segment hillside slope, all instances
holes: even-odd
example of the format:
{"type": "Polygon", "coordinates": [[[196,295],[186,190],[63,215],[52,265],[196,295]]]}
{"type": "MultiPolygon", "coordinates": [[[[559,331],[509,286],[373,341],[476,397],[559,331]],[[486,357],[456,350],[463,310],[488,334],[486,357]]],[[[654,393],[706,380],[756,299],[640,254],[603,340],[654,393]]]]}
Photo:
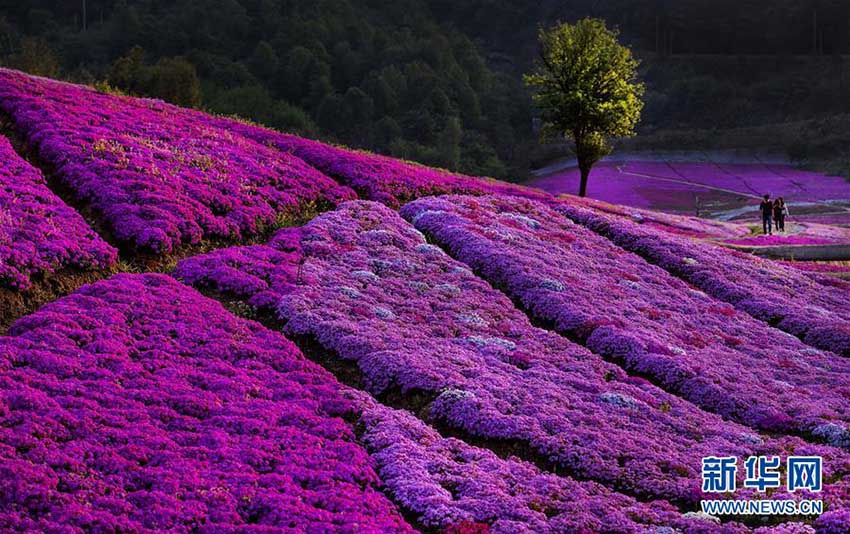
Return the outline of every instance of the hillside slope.
{"type": "MultiPolygon", "coordinates": [[[[46,262],[38,250],[87,251],[104,263],[85,263],[98,283],[56,292],[41,309],[12,308],[1,318],[12,325],[0,341],[0,528],[10,530],[262,531],[648,533],[835,533],[850,530],[850,430],[846,317],[848,285],[719,247],[705,239],[738,236],[737,226],[612,206],[358,152],[153,101],[99,94],[89,89],[0,69],[0,104],[12,143],[3,154],[2,212],[17,213],[35,197],[41,204],[25,211],[34,228],[52,227],[0,248],[0,263],[36,280],[65,264],[46,262]],[[776,489],[770,496],[783,499],[821,498],[828,508],[820,517],[784,516],[767,524],[753,517],[710,518],[696,513],[702,500],[733,497],[702,491],[703,456],[822,456],[824,491],[776,489]]],[[[764,497],[744,484],[742,467],[735,497],[764,497]]],[[[22,298],[34,289],[20,282],[5,289],[22,298]]]]}

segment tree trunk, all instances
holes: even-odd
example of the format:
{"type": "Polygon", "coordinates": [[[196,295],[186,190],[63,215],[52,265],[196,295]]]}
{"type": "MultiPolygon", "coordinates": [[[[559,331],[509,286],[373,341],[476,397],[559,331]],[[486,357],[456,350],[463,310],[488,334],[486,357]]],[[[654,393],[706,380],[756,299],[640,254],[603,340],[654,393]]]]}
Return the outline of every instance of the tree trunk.
{"type": "Polygon", "coordinates": [[[585,166],[580,165],[580,170],[581,174],[579,196],[585,198],[587,190],[587,184],[590,171],[590,168],[585,166]]]}

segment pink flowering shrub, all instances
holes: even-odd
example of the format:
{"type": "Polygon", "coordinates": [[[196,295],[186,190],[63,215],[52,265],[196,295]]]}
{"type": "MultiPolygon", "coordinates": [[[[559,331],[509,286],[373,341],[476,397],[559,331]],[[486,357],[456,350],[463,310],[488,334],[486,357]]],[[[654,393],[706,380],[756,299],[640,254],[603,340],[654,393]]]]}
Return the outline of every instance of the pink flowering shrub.
{"type": "Polygon", "coordinates": [[[18,156],[6,138],[0,136],[0,286],[23,291],[31,288],[34,276],[50,274],[65,269],[107,269],[117,262],[117,251],[103,241],[86,223],[81,216],[69,207],[49,189],[41,173],[18,156]]]}
{"type": "Polygon", "coordinates": [[[166,254],[182,246],[196,245],[205,240],[244,240],[264,233],[268,229],[289,223],[355,195],[349,188],[343,187],[297,158],[216,126],[217,119],[195,111],[178,108],[159,101],[104,95],[83,87],[30,76],[0,68],[0,109],[12,118],[16,128],[61,181],[81,201],[88,203],[118,240],[136,248],[166,254]]]}

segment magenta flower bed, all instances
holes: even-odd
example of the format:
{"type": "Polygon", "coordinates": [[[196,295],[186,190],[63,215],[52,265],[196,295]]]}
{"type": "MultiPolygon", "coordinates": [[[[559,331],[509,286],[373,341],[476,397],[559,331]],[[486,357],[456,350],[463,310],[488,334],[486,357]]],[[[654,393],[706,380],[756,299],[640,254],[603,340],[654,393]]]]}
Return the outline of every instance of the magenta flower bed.
{"type": "Polygon", "coordinates": [[[455,256],[520,303],[532,316],[551,323],[554,328],[631,370],[651,377],[665,388],[711,411],[754,427],[777,432],[806,432],[837,446],[850,447],[850,407],[845,400],[850,392],[850,360],[811,347],[738,311],[731,306],[693,290],[687,284],[542,205],[521,199],[485,197],[443,197],[423,199],[407,205],[401,213],[455,256]]]}
{"type": "MultiPolygon", "coordinates": [[[[662,500],[644,504],[592,482],[578,482],[567,477],[543,472],[531,464],[512,458],[503,460],[489,450],[471,446],[459,439],[445,438],[408,412],[390,409],[376,402],[366,394],[352,393],[362,406],[363,414],[360,421],[366,428],[363,439],[378,464],[378,470],[394,500],[415,513],[421,525],[431,528],[458,526],[487,525],[491,533],[595,533],[626,534],[651,531],[650,525],[675,527],[681,532],[705,532],[715,530],[711,522],[704,519],[683,517],[674,507],[662,500]]],[[[748,531],[739,525],[730,522],[723,530],[729,534],[748,531]]]]}
{"type": "Polygon", "coordinates": [[[10,337],[0,338],[0,529],[7,531],[209,531],[344,531],[351,528],[366,532],[411,531],[396,510],[377,488],[379,481],[367,452],[355,442],[352,430],[342,418],[354,415],[354,405],[340,395],[340,385],[325,371],[305,359],[291,342],[257,324],[234,317],[213,301],[163,275],[118,275],[50,304],[13,324],[10,337]]]}
{"type": "Polygon", "coordinates": [[[486,178],[467,176],[375,154],[338,147],[229,120],[223,120],[219,124],[265,145],[278,148],[282,152],[294,154],[322,172],[351,187],[367,199],[377,201],[396,208],[407,201],[427,195],[450,193],[477,194],[507,194],[540,199],[549,198],[543,191],[486,178]]]}
{"type": "Polygon", "coordinates": [[[564,205],[557,209],[575,221],[607,237],[619,246],[639,255],[699,288],[714,297],[732,304],[737,308],[800,338],[809,345],[850,357],[850,301],[846,297],[850,284],[841,281],[810,277],[800,271],[769,260],[765,260],[715,245],[685,239],[638,225],[624,219],[572,205],[564,205]]]}
{"type": "Polygon", "coordinates": [[[820,214],[815,213],[806,215],[806,221],[828,225],[840,225],[845,228],[850,228],[850,209],[846,209],[843,211],[835,211],[830,213],[820,214]]]}
{"type": "Polygon", "coordinates": [[[752,247],[777,246],[800,245],[813,245],[834,244],[835,240],[819,237],[813,237],[802,235],[769,235],[767,236],[756,236],[739,239],[731,239],[723,241],[724,244],[752,247]]]}
{"type": "Polygon", "coordinates": [[[311,336],[342,359],[356,362],[371,393],[425,400],[429,417],[472,438],[522,444],[525,456],[543,459],[561,469],[640,496],[691,502],[699,496],[699,460],[705,455],[726,453],[744,455],[756,450],[785,451],[813,447],[834,459],[835,476],[844,471],[844,454],[835,449],[805,445],[798,440],[765,440],[744,427],[727,422],[624,372],[559,336],[533,327],[507,298],[425,240],[395,213],[375,203],[356,202],[319,217],[300,230],[283,230],[271,245],[226,249],[180,262],[174,275],[196,285],[226,292],[268,309],[276,302],[278,317],[286,322],[285,333],[311,336]]]}
{"type": "Polygon", "coordinates": [[[62,182],[79,200],[87,202],[100,215],[115,238],[136,248],[165,254],[185,245],[195,245],[204,240],[242,240],[332,206],[340,200],[355,198],[353,191],[340,185],[295,157],[270,148],[216,126],[216,118],[156,101],[104,95],[86,88],[0,69],[0,108],[13,118],[17,129],[62,182]]]}
{"type": "Polygon", "coordinates": [[[0,136],[0,226],[0,286],[22,291],[30,289],[35,276],[51,274],[64,269],[88,270],[110,268],[117,260],[117,251],[102,240],[87,224],[80,215],[68,206],[48,188],[43,176],[16,153],[6,138],[0,136]]]}

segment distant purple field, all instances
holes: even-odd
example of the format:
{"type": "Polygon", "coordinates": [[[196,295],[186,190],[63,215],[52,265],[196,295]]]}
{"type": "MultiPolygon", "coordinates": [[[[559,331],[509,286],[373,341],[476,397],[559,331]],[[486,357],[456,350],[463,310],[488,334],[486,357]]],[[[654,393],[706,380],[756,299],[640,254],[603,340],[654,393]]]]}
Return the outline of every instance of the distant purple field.
{"type": "MultiPolygon", "coordinates": [[[[591,197],[613,203],[665,211],[692,213],[699,211],[701,215],[716,215],[726,212],[732,213],[748,206],[756,206],[758,197],[767,193],[774,197],[782,195],[792,208],[791,215],[827,224],[850,224],[850,212],[846,208],[830,206],[825,201],[839,201],[850,202],[850,182],[840,178],[797,169],[789,165],[771,164],[728,164],[652,161],[601,162],[591,173],[587,194],[591,197]],[[794,211],[795,204],[806,209],[794,211]]],[[[553,194],[578,193],[579,169],[571,168],[547,176],[533,179],[527,185],[537,187],[553,194]]],[[[754,216],[755,212],[743,210],[742,215],[754,216]]]]}
{"type": "Polygon", "coordinates": [[[809,245],[830,244],[835,241],[829,239],[816,237],[809,237],[793,235],[776,235],[770,236],[758,235],[758,236],[739,239],[731,239],[724,242],[731,245],[750,246],[771,246],[794,245],[809,245]]]}

